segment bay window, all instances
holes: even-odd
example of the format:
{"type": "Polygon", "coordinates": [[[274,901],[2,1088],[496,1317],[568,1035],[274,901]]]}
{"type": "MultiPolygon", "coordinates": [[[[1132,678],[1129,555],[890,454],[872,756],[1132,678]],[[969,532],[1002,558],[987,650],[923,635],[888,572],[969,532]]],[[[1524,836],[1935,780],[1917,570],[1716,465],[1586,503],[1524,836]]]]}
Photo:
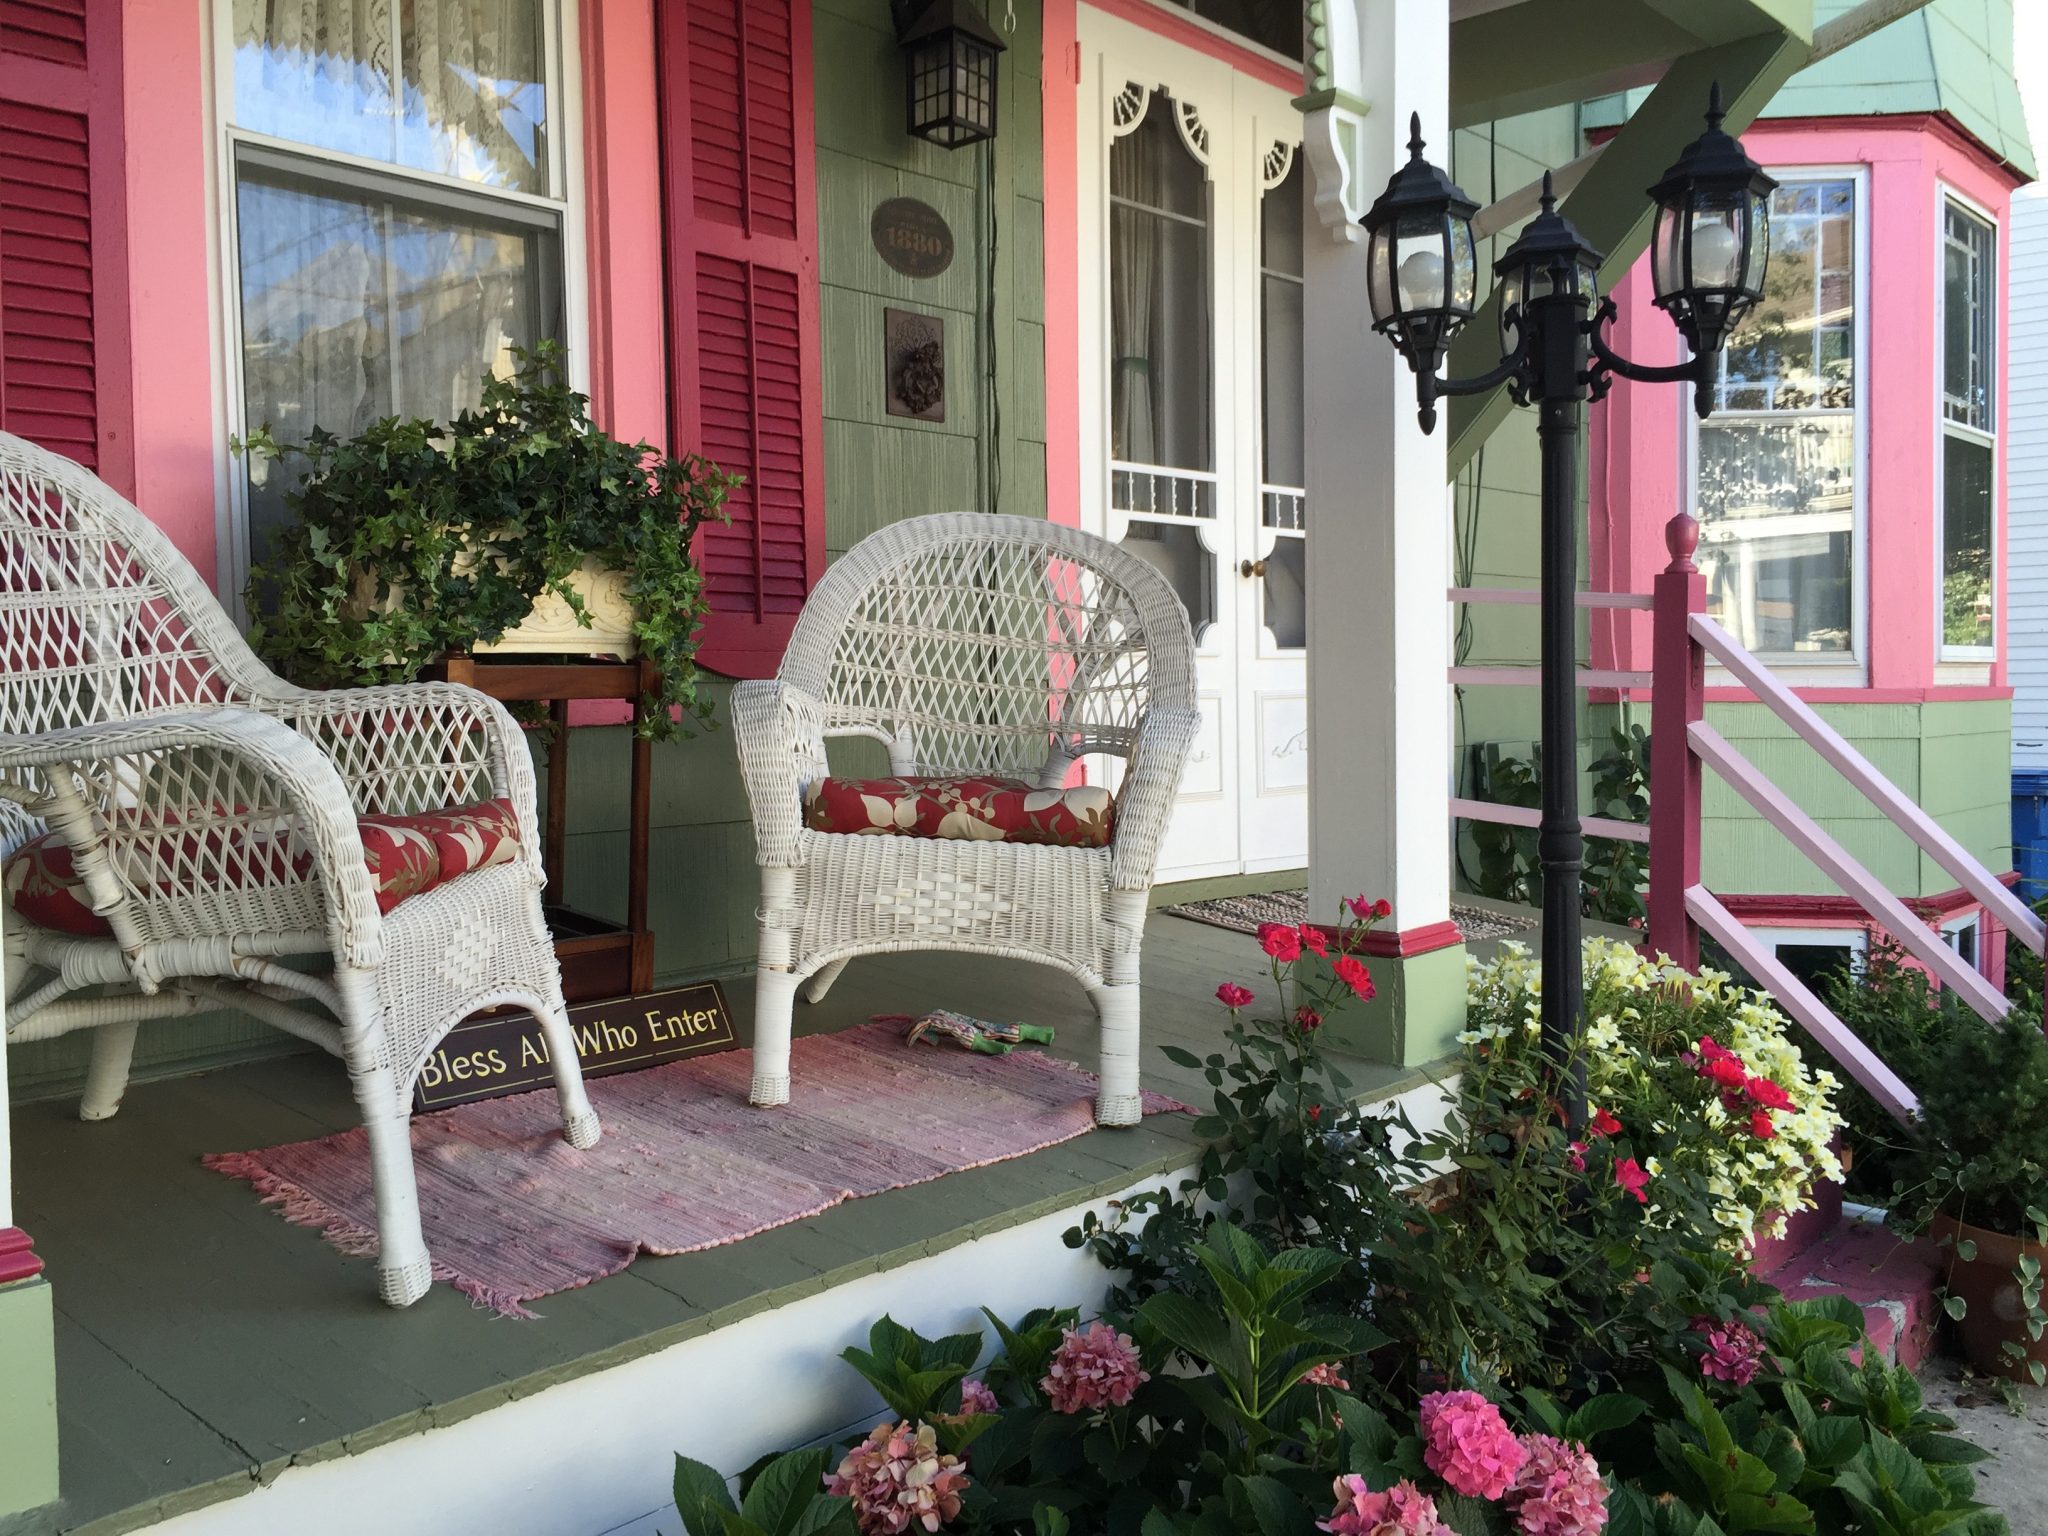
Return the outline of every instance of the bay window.
{"type": "Polygon", "coordinates": [[[1951,198],[1943,201],[1940,306],[1942,380],[1940,404],[1939,535],[1941,587],[1940,654],[1943,659],[1990,660],[1995,648],[1995,418],[1994,347],[1995,235],[1991,224],[1951,198]]]}
{"type": "Polygon", "coordinates": [[[1694,502],[1702,533],[1697,561],[1706,576],[1709,610],[1748,650],[1810,661],[1853,656],[1863,490],[1859,361],[1863,346],[1859,294],[1862,238],[1859,177],[1851,173],[1782,174],[1771,208],[1771,251],[1764,298],[1737,328],[1719,359],[1715,414],[1697,425],[1694,443],[1694,502]]]}
{"type": "MultiPolygon", "coordinates": [[[[564,147],[560,17],[552,0],[412,0],[402,5],[343,0],[222,0],[228,255],[233,352],[238,366],[237,430],[268,425],[280,444],[302,443],[315,430],[348,437],[389,414],[445,420],[476,403],[484,375],[509,376],[515,349],[564,335],[564,267],[569,202],[564,147]]],[[[233,588],[287,516],[281,493],[295,478],[289,458],[282,466],[255,466],[237,489],[243,515],[227,572],[233,588]]]]}

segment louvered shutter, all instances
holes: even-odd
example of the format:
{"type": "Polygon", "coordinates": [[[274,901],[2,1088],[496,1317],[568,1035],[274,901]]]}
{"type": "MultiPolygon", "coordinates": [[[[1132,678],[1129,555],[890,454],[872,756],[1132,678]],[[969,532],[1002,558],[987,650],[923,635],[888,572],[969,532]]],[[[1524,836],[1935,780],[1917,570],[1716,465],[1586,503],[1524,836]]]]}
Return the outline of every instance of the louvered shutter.
{"type": "Polygon", "coordinates": [[[123,489],[132,489],[132,465],[126,430],[125,334],[119,100],[119,0],[0,0],[0,427],[68,455],[123,489]]]}
{"type": "Polygon", "coordinates": [[[769,676],[780,658],[805,597],[822,571],[824,552],[814,121],[809,0],[662,0],[660,64],[670,347],[672,449],[697,451],[746,481],[725,503],[732,522],[704,529],[698,545],[713,613],[700,655],[706,665],[735,676],[769,676]]]}

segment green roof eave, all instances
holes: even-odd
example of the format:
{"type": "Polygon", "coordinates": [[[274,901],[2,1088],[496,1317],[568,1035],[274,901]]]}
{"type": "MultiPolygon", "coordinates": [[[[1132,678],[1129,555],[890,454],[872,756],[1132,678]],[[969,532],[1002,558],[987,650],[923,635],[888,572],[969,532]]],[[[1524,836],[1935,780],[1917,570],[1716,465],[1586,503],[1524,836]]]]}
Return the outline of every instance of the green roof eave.
{"type": "MultiPolygon", "coordinates": [[[[1770,30],[1687,52],[1671,61],[1650,93],[1563,202],[1562,211],[1593,246],[1607,253],[1600,275],[1601,291],[1609,291],[1647,247],[1654,208],[1645,190],[1659,178],[1684,145],[1697,135],[1711,85],[1722,85],[1729,131],[1740,133],[1810,56],[1811,25],[1786,26],[1776,17],[1770,30]]],[[[1448,472],[1458,474],[1510,408],[1504,388],[1449,401],[1448,472]]],[[[1497,362],[1499,294],[1497,288],[1454,345],[1448,371],[1455,376],[1476,376],[1497,362]]],[[[1803,15],[1795,20],[1810,21],[1806,0],[1797,0],[1803,15]]]]}
{"type": "Polygon", "coordinates": [[[1570,0],[1525,0],[1458,20],[1451,27],[1450,94],[1453,126],[1467,126],[1649,84],[1659,79],[1677,57],[1762,36],[1811,41],[1813,0],[1606,0],[1596,5],[1570,0]]]}

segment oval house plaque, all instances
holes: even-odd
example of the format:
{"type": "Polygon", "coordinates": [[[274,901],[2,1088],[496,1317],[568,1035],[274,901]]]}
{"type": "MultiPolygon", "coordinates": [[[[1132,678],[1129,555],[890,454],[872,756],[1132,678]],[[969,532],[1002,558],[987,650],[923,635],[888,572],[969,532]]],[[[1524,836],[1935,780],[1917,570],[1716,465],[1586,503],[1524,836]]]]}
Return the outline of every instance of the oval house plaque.
{"type": "Polygon", "coordinates": [[[954,255],[954,237],[942,214],[932,206],[915,198],[899,197],[886,200],[877,206],[871,218],[871,238],[878,253],[893,270],[916,279],[940,276],[950,265],[954,255]]]}

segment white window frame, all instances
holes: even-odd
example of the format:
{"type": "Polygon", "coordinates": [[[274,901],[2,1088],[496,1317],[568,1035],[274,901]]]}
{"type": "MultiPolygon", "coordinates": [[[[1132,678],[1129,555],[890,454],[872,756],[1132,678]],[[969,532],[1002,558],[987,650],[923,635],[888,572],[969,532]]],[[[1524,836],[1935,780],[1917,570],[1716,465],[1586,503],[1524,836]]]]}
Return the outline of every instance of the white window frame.
{"type": "Polygon", "coordinates": [[[1862,926],[1800,929],[1794,928],[1758,927],[1751,930],[1754,936],[1767,942],[1774,957],[1782,945],[1844,948],[1849,951],[1852,974],[1860,974],[1866,962],[1869,948],[1869,930],[1862,926]]]}
{"type": "Polygon", "coordinates": [[[578,0],[543,0],[543,58],[555,94],[548,136],[548,184],[557,195],[543,196],[252,132],[233,123],[234,63],[232,0],[209,0],[204,11],[211,33],[208,55],[213,147],[208,166],[212,214],[213,301],[219,308],[211,330],[218,349],[216,542],[218,598],[239,625],[249,622],[244,597],[250,563],[247,476],[226,445],[249,430],[242,362],[240,274],[237,259],[237,156],[242,149],[266,150],[345,173],[352,170],[413,187],[428,198],[439,188],[469,201],[481,198],[550,213],[558,222],[560,258],[561,336],[569,385],[587,394],[589,383],[583,101],[578,0]]]}
{"type": "Polygon", "coordinates": [[[2007,382],[1999,373],[2000,277],[2005,256],[2004,232],[1994,212],[1950,183],[1937,180],[1934,225],[1934,365],[1932,381],[1935,437],[1933,460],[1933,627],[1937,662],[1974,664],[1978,667],[1996,660],[1996,646],[1952,646],[1945,639],[1946,481],[1946,439],[1952,435],[1989,448],[1991,455],[1991,579],[1994,596],[1994,637],[2005,616],[1996,594],[2001,573],[2002,481],[1997,423],[2007,382]],[[1988,302],[1992,308],[1987,372],[1993,383],[1990,405],[1991,429],[1980,429],[1948,418],[1946,410],[1946,272],[1947,217],[1951,206],[1987,227],[1991,240],[1988,302]]]}
{"type": "MultiPolygon", "coordinates": [[[[1855,201],[1853,233],[1856,372],[1856,393],[1852,413],[1854,481],[1852,487],[1850,644],[1847,652],[1831,656],[1808,652],[1758,652],[1780,678],[1792,686],[1843,686],[1867,680],[1869,564],[1868,542],[1870,371],[1870,167],[1860,163],[1768,166],[1766,171],[1781,184],[1801,181],[1848,180],[1853,184],[1855,201]]],[[[1673,391],[1671,406],[1680,421],[1680,505],[1697,515],[1698,422],[1690,390],[1673,391]]],[[[1766,419],[1786,412],[1726,412],[1716,409],[1713,418],[1766,419]]],[[[1710,684],[1726,682],[1726,670],[1709,658],[1710,684]]]]}

